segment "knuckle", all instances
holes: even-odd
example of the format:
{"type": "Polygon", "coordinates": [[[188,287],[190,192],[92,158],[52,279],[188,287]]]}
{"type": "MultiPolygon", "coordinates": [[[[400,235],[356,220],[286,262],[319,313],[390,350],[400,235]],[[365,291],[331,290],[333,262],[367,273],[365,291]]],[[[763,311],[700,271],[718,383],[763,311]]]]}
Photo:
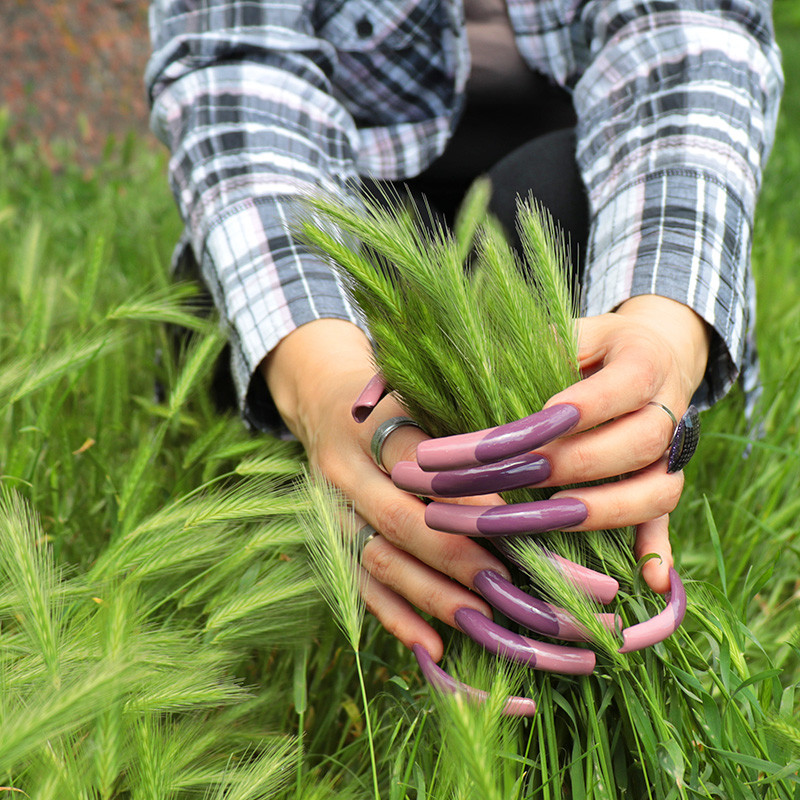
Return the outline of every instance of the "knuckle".
{"type": "Polygon", "coordinates": [[[443,540],[437,551],[437,568],[445,574],[458,579],[462,576],[458,575],[464,565],[463,540],[457,536],[448,535],[447,539],[443,540]]]}
{"type": "Polygon", "coordinates": [[[682,493],[684,481],[682,474],[670,475],[668,480],[666,481],[660,495],[661,514],[668,513],[674,510],[678,504],[682,493]]]}
{"type": "Polygon", "coordinates": [[[649,425],[641,431],[637,437],[635,447],[635,455],[639,464],[643,466],[655,462],[664,454],[667,446],[664,440],[663,433],[657,425],[649,425]]]}
{"type": "Polygon", "coordinates": [[[407,540],[409,531],[413,525],[413,511],[404,504],[399,502],[391,502],[383,505],[377,513],[377,530],[389,540],[400,544],[407,540]]]}
{"type": "Polygon", "coordinates": [[[363,560],[368,569],[370,576],[382,584],[391,585],[390,576],[392,568],[395,562],[394,556],[389,548],[374,546],[365,551],[363,560]]]}
{"type": "Polygon", "coordinates": [[[644,356],[640,358],[635,387],[639,401],[643,404],[647,402],[655,396],[662,383],[660,371],[652,357],[644,356]]]}

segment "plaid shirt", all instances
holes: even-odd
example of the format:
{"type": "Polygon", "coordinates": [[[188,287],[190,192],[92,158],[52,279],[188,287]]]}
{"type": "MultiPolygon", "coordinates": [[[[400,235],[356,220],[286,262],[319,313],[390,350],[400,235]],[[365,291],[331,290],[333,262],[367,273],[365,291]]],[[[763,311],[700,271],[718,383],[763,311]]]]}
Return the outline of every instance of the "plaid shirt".
{"type": "MultiPolygon", "coordinates": [[[[463,102],[470,61],[460,0],[156,0],[151,7],[152,56],[145,76],[152,104],[152,128],[171,150],[170,181],[187,227],[183,245],[190,246],[231,334],[233,371],[244,410],[258,424],[246,401],[266,394],[257,367],[267,353],[297,326],[323,316],[359,321],[336,277],[321,259],[302,250],[287,232],[301,196],[318,186],[344,193],[358,174],[398,180],[416,175],[445,149],[463,102]]],[[[571,91],[578,118],[577,160],[588,191],[592,219],[584,282],[584,314],[608,312],[633,295],[651,293],[673,298],[693,308],[715,330],[708,370],[696,401],[706,405],[723,396],[743,367],[746,387],[756,385],[755,351],[752,345],[755,299],[749,264],[753,213],[764,163],[773,140],[782,76],[766,0],[506,0],[518,48],[528,65],[571,91]]]]}

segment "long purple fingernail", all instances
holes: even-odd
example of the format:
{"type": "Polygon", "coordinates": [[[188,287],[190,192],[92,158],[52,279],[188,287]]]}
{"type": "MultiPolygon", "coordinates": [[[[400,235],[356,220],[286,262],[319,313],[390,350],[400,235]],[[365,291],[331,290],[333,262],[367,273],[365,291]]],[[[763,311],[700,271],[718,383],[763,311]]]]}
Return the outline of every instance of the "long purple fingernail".
{"type": "MultiPolygon", "coordinates": [[[[414,644],[412,649],[422,672],[429,684],[434,688],[440,691],[454,694],[461,693],[481,703],[485,702],[488,697],[487,693],[455,679],[437,665],[436,665],[427,649],[419,644],[414,644]]],[[[534,716],[536,709],[533,699],[516,696],[512,696],[507,699],[502,712],[508,716],[534,716]]]]}
{"type": "Polygon", "coordinates": [[[532,597],[492,570],[483,570],[478,572],[473,581],[474,588],[495,608],[504,615],[527,628],[542,634],[555,637],[559,635],[559,621],[545,602],[540,599],[532,597]]]}
{"type": "MultiPolygon", "coordinates": [[[[576,618],[564,609],[529,595],[492,570],[483,570],[476,575],[473,581],[474,588],[496,609],[509,618],[529,629],[539,633],[568,641],[586,641],[590,639],[588,631],[576,618]]],[[[610,630],[618,631],[620,627],[618,615],[609,613],[595,614],[599,622],[610,630]]]]}
{"type": "Polygon", "coordinates": [[[376,373],[366,385],[356,400],[351,409],[351,413],[356,422],[362,423],[366,420],[382,398],[389,394],[389,390],[381,373],[376,373]]]}
{"type": "Polygon", "coordinates": [[[526,665],[532,668],[566,674],[583,675],[591,673],[595,665],[595,654],[590,650],[555,645],[536,641],[509,631],[493,622],[474,609],[462,606],[454,614],[456,623],[472,639],[492,653],[526,665]]]}
{"type": "Polygon", "coordinates": [[[526,453],[565,433],[575,426],[579,420],[581,414],[575,406],[568,404],[558,404],[524,418],[486,430],[435,439],[421,443],[417,449],[417,456],[420,467],[427,471],[434,471],[473,467],[526,453]]]}
{"type": "Polygon", "coordinates": [[[543,456],[527,454],[522,456],[493,464],[466,469],[432,473],[424,471],[415,462],[407,461],[398,462],[392,471],[392,479],[399,488],[419,495],[434,495],[442,497],[453,497],[474,495],[505,491],[530,486],[542,481],[549,477],[551,470],[548,460],[543,456]]]}
{"type": "Polygon", "coordinates": [[[687,602],[685,588],[678,574],[674,568],[669,569],[670,588],[667,605],[662,611],[652,618],[622,630],[623,644],[619,649],[619,653],[627,653],[643,649],[664,640],[673,633],[681,624],[685,615],[687,602]]]}
{"type": "Polygon", "coordinates": [[[589,598],[603,604],[608,604],[613,600],[619,589],[619,582],[612,577],[575,563],[551,551],[544,550],[545,555],[557,566],[558,566],[569,580],[589,598]]]}
{"type": "Polygon", "coordinates": [[[588,517],[588,510],[582,502],[574,498],[564,497],[558,499],[508,505],[478,506],[433,502],[426,507],[425,520],[427,525],[436,530],[467,535],[492,537],[533,533],[563,529],[582,523],[588,517]]]}

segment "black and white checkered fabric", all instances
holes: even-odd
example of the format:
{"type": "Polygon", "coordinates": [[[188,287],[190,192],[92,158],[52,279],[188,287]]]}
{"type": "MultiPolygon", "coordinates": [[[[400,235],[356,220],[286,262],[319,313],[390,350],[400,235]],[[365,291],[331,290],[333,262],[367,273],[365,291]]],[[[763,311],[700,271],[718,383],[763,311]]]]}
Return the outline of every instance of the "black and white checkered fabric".
{"type": "MultiPolygon", "coordinates": [[[[470,61],[459,0],[156,0],[150,9],[154,51],[147,70],[154,131],[171,149],[170,179],[186,226],[186,236],[232,336],[234,372],[242,403],[257,366],[278,341],[301,324],[322,316],[358,320],[336,278],[321,260],[297,247],[290,233],[300,197],[319,186],[344,194],[358,175],[400,180],[417,174],[444,150],[463,101],[470,61]]],[[[752,386],[755,372],[752,338],[755,298],[749,264],[753,214],[763,166],[773,140],[782,78],[767,0],[507,0],[519,50],[529,65],[572,91],[578,118],[578,162],[589,193],[592,221],[585,271],[584,314],[606,313],[634,294],[654,293],[687,303],[715,330],[707,378],[695,400],[703,407],[723,396],[741,369],[752,386]]]]}

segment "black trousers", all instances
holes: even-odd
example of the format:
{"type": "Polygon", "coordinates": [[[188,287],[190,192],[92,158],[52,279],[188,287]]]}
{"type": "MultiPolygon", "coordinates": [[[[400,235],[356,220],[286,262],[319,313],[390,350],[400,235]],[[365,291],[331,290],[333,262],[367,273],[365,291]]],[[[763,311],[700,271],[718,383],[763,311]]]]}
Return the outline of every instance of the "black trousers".
{"type": "MultiPolygon", "coordinates": [[[[568,238],[573,264],[572,284],[578,286],[583,255],[588,238],[588,206],[584,186],[575,161],[575,114],[569,94],[539,75],[531,92],[515,100],[469,99],[464,114],[444,154],[419,176],[389,185],[404,197],[406,188],[418,208],[422,219],[428,218],[428,209],[450,226],[457,209],[471,183],[479,176],[487,175],[492,183],[491,211],[501,222],[512,245],[519,249],[516,221],[517,198],[531,195],[549,210],[568,238]]],[[[366,180],[366,188],[369,192],[376,184],[366,180]]]]}

